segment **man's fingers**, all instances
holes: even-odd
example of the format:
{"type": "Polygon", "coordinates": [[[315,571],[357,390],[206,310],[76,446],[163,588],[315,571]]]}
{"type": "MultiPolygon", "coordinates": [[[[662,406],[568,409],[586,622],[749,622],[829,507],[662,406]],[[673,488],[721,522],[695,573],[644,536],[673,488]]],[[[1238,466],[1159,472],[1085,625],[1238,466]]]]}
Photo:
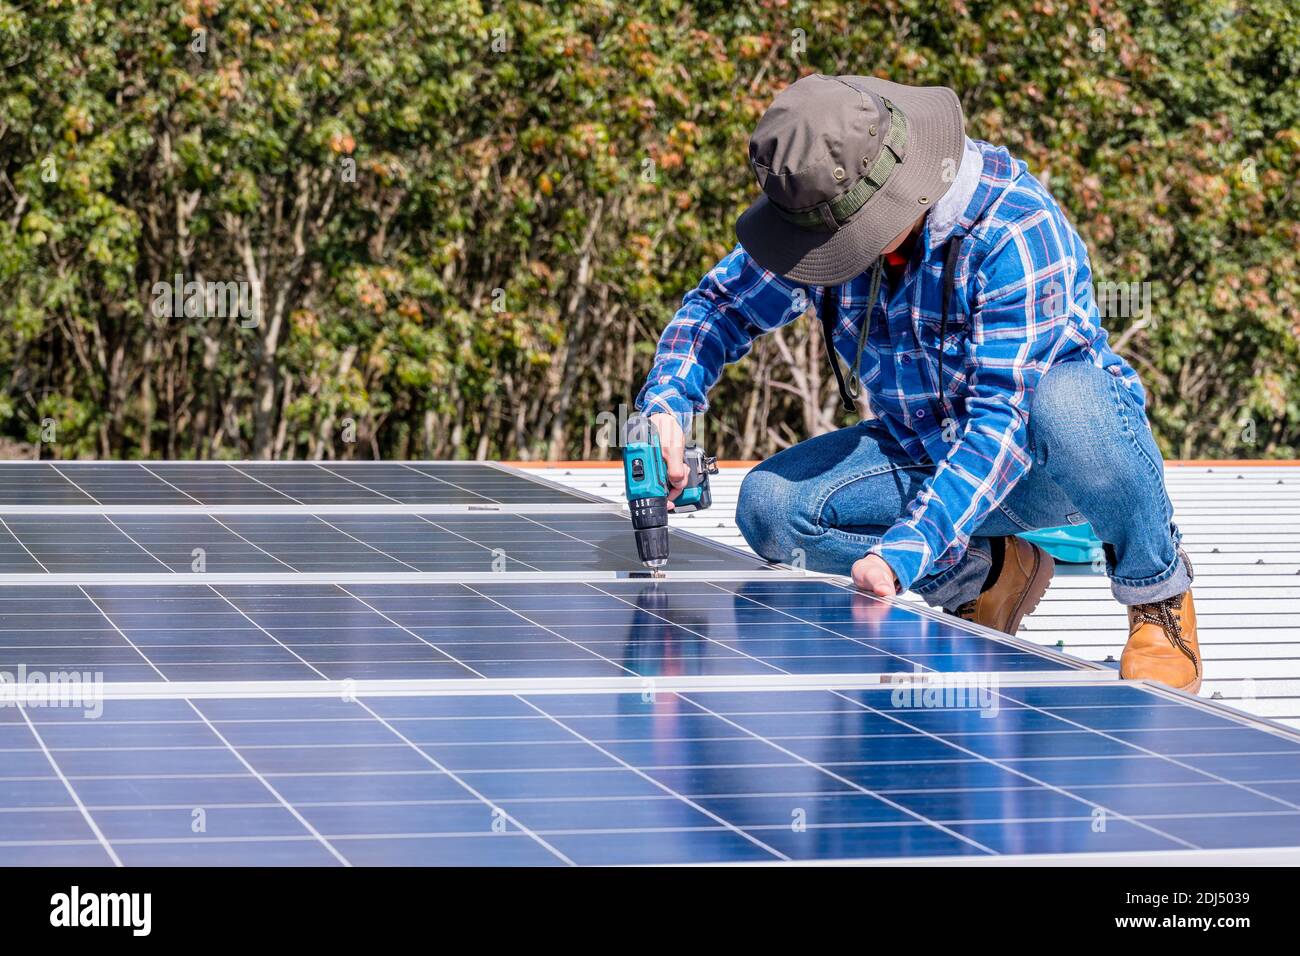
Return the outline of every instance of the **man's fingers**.
{"type": "Polygon", "coordinates": [[[664,452],[667,465],[667,473],[669,484],[676,488],[680,488],[685,485],[688,477],[688,471],[684,459],[684,450],[678,449],[665,448],[664,452]]]}
{"type": "Polygon", "coordinates": [[[883,560],[878,559],[872,562],[872,575],[874,591],[877,595],[886,597],[895,596],[894,580],[892,571],[883,560]]]}
{"type": "Polygon", "coordinates": [[[884,561],[875,556],[869,556],[855,563],[852,569],[852,577],[855,585],[862,590],[884,597],[890,597],[896,595],[892,571],[884,561]]]}
{"type": "Polygon", "coordinates": [[[892,593],[892,585],[877,569],[873,569],[866,574],[867,589],[876,594],[882,596],[890,596],[892,593]]]}
{"type": "Polygon", "coordinates": [[[670,488],[670,499],[678,496],[684,487],[689,477],[689,472],[684,459],[684,443],[670,442],[662,445],[668,481],[670,488]]]}
{"type": "Polygon", "coordinates": [[[684,461],[684,449],[675,449],[670,446],[664,446],[663,450],[667,471],[670,505],[672,500],[680,495],[688,479],[688,470],[684,461]]]}

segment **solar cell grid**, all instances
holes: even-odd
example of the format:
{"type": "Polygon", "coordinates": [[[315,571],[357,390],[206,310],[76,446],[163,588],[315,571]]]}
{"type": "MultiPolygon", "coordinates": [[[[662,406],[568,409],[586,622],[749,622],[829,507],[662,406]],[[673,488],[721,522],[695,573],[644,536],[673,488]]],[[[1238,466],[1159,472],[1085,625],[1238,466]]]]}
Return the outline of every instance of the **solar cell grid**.
{"type": "MultiPolygon", "coordinates": [[[[344,572],[643,571],[625,516],[607,513],[540,515],[486,514],[473,516],[402,514],[84,514],[0,515],[0,574],[156,573],[201,571],[222,573],[297,572],[344,572]]],[[[678,570],[759,569],[761,561],[702,540],[673,532],[673,567],[678,570]]]]}
{"type": "Polygon", "coordinates": [[[1017,673],[1067,670],[1080,666],[1025,645],[989,638],[823,582],[676,583],[664,582],[428,584],[72,586],[0,588],[0,672],[69,670],[102,673],[107,681],[548,678],[820,674],[987,671],[1017,673]]]}
{"type": "Polygon", "coordinates": [[[17,860],[207,865],[237,862],[484,864],[657,863],[864,859],[1286,846],[1300,845],[1300,808],[1293,799],[1300,768],[1300,742],[1139,686],[1000,687],[996,711],[898,706],[890,690],[544,695],[527,696],[109,700],[102,721],[85,721],[72,711],[0,710],[0,742],[12,757],[0,771],[11,808],[0,827],[0,846],[17,860]],[[202,837],[190,829],[194,807],[208,807],[202,837]]]}
{"type": "Polygon", "coordinates": [[[62,477],[51,464],[43,462],[0,462],[0,504],[33,504],[46,505],[91,503],[91,498],[62,477]]]}
{"type": "Polygon", "coordinates": [[[595,499],[489,463],[331,462],[59,462],[0,462],[0,505],[208,505],[233,504],[288,505],[292,504],[585,505],[606,507],[595,499]]]}

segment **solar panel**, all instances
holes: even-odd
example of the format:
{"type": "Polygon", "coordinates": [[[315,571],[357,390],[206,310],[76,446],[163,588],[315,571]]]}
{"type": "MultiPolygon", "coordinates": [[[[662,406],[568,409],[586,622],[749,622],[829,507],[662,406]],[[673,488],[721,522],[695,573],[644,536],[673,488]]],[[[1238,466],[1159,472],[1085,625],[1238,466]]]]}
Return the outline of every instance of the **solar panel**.
{"type": "Polygon", "coordinates": [[[1295,734],[1158,688],[1113,682],[1113,672],[934,612],[884,600],[674,530],[668,576],[651,579],[638,561],[628,518],[607,504],[487,462],[174,463],[0,462],[0,858],[9,864],[517,864],[751,862],[938,859],[1300,847],[1300,738],[1295,734]]]}
{"type": "Polygon", "coordinates": [[[425,585],[421,584],[11,587],[0,589],[0,671],[100,673],[105,681],[164,681],[536,679],[957,672],[1066,672],[1090,666],[1025,643],[971,632],[964,624],[931,618],[825,582],[778,581],[733,583],[629,581],[425,585]]]}
{"type": "Polygon", "coordinates": [[[0,505],[16,506],[267,505],[346,505],[519,506],[574,506],[608,508],[608,503],[492,463],[476,462],[86,462],[0,462],[0,505]]]}
{"type": "MultiPolygon", "coordinates": [[[[599,512],[543,516],[512,514],[442,515],[404,514],[324,515],[302,512],[269,514],[0,514],[0,574],[188,573],[339,572],[444,573],[518,571],[643,571],[626,516],[599,512]]],[[[764,566],[760,560],[698,538],[672,532],[672,566],[679,571],[752,570],[764,566]]]]}
{"type": "Polygon", "coordinates": [[[0,709],[1,782],[8,810],[0,816],[0,842],[8,862],[148,865],[297,864],[594,864],[939,859],[1296,847],[1300,842],[1300,740],[1292,733],[1142,685],[994,685],[974,706],[930,706],[901,689],[530,695],[109,699],[94,722],[66,709],[0,709]]]}

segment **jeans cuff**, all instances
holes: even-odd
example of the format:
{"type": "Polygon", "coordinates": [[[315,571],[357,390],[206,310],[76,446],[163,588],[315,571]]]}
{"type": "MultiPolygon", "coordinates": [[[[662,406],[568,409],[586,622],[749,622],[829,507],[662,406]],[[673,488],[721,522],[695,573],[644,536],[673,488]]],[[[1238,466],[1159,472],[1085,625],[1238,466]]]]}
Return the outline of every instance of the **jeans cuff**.
{"type": "Polygon", "coordinates": [[[1169,566],[1154,576],[1135,579],[1111,577],[1112,594],[1118,602],[1127,606],[1153,602],[1180,595],[1189,590],[1194,577],[1190,560],[1182,549],[1178,548],[1175,557],[1169,566]]]}
{"type": "Polygon", "coordinates": [[[978,596],[992,567],[992,554],[972,541],[962,558],[953,566],[936,575],[928,576],[913,584],[911,591],[918,595],[930,606],[952,611],[978,596]]]}

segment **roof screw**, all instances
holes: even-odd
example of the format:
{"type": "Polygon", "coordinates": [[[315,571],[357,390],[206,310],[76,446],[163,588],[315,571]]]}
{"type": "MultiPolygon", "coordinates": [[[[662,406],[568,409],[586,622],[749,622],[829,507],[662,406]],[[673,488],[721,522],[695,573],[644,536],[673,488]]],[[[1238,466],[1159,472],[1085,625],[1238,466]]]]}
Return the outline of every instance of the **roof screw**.
{"type": "Polygon", "coordinates": [[[1211,699],[1222,700],[1223,696],[1221,692],[1216,690],[1211,695],[1211,699]]]}

